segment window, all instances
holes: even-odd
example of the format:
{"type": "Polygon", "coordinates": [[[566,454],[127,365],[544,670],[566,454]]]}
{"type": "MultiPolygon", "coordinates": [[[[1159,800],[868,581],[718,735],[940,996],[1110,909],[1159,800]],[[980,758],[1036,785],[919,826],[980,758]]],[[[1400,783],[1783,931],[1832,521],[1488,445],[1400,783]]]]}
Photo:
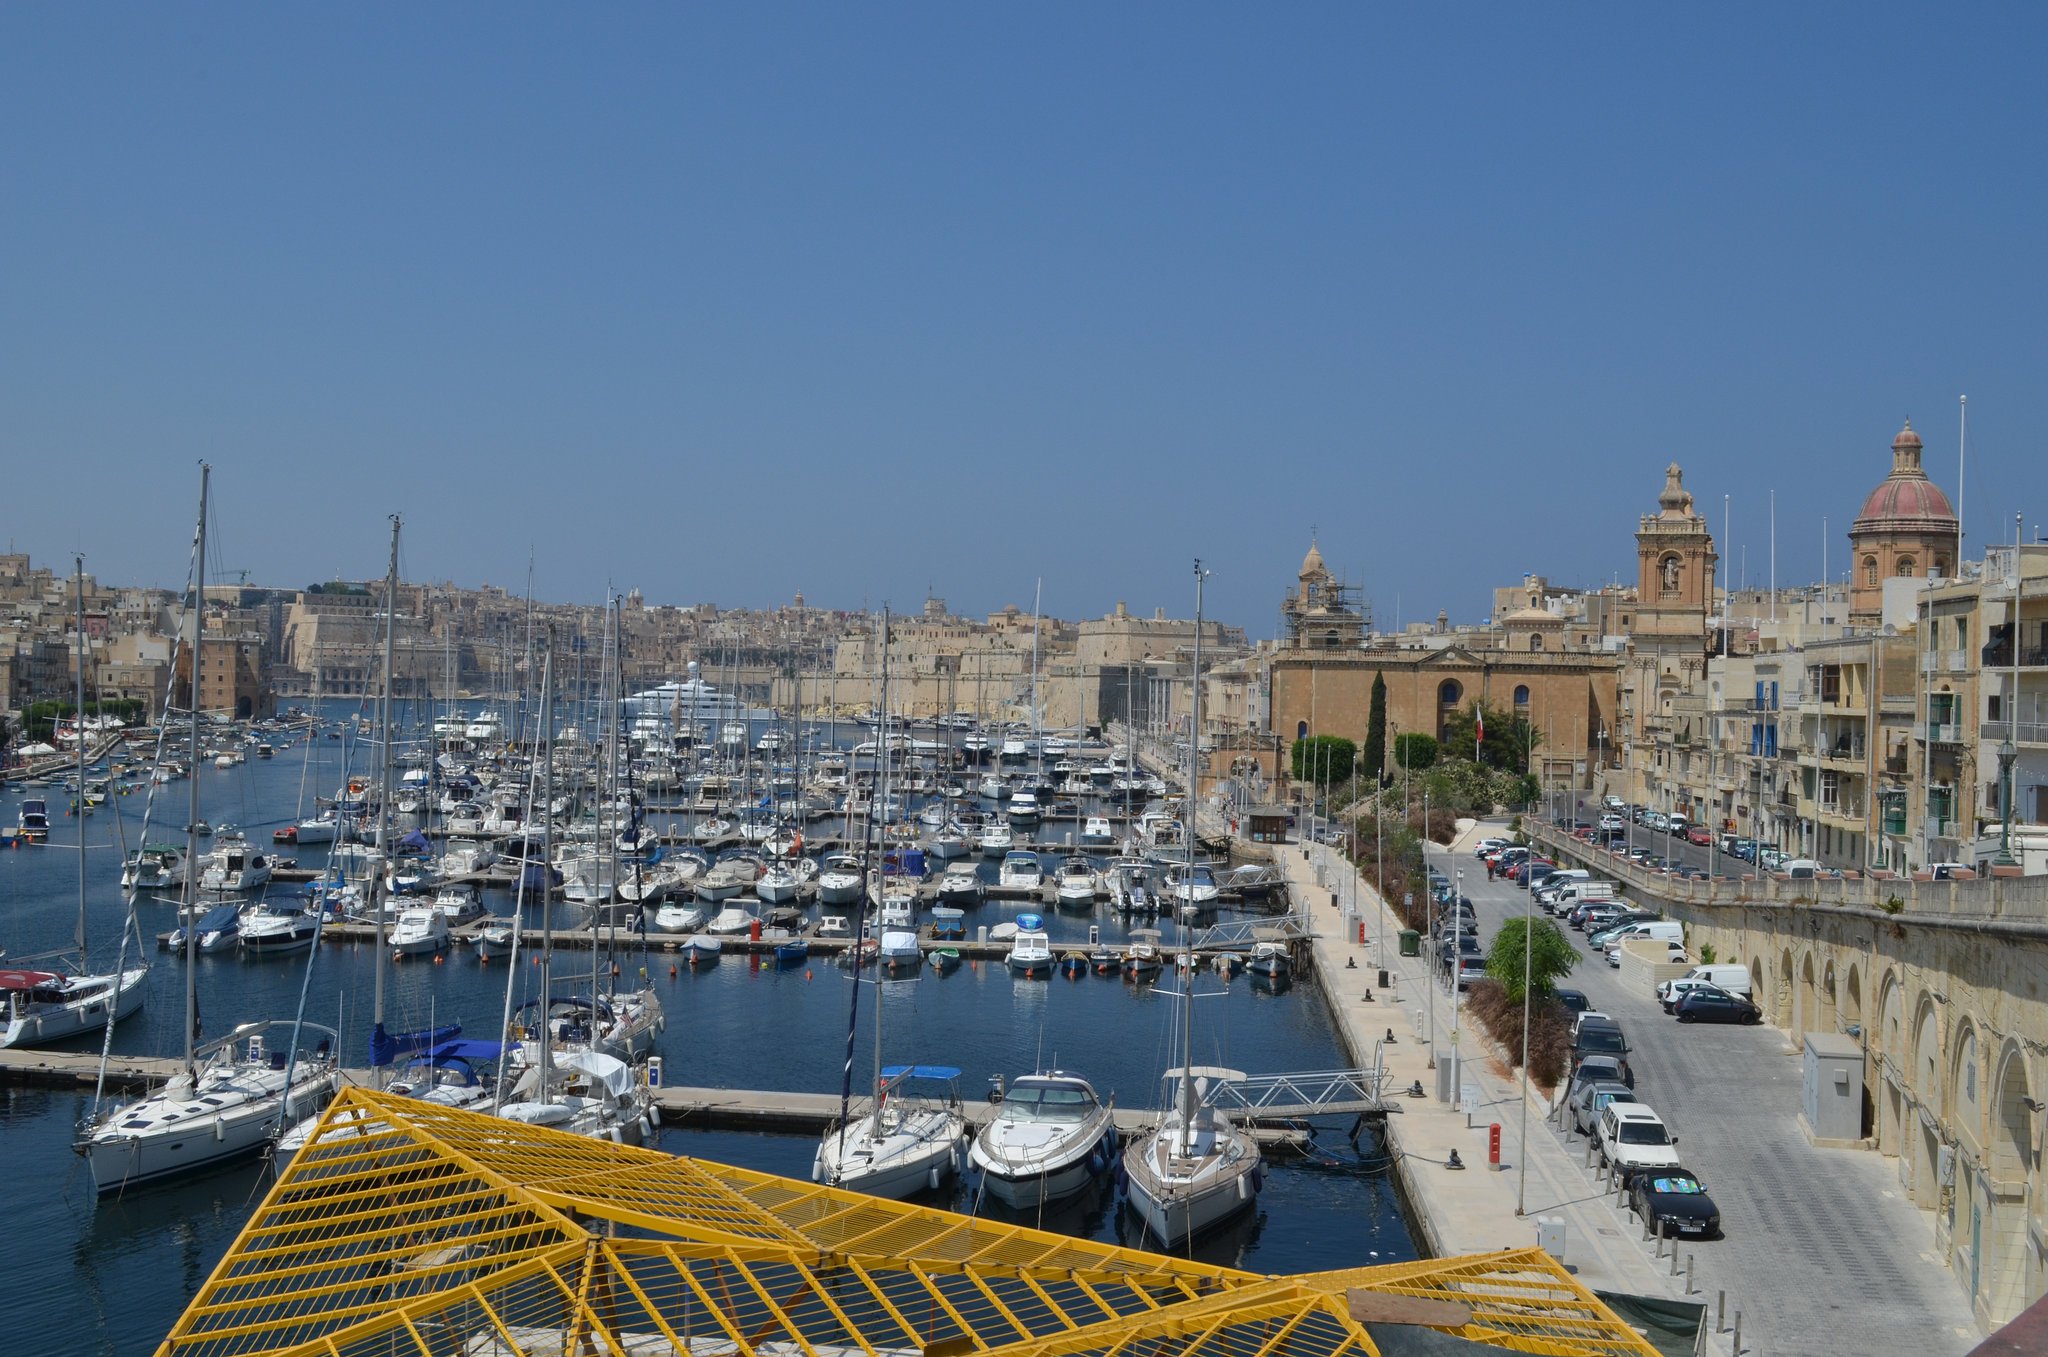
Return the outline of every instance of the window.
{"type": "Polygon", "coordinates": [[[1543,637],[1539,634],[1532,633],[1530,640],[1530,647],[1531,651],[1542,651],[1544,647],[1543,637]]]}
{"type": "Polygon", "coordinates": [[[1916,563],[1913,557],[1908,556],[1899,558],[1896,569],[1896,574],[1900,577],[1913,577],[1916,572],[1916,563]]]}
{"type": "MultiPolygon", "coordinates": [[[[1513,701],[1516,706],[1527,706],[1530,701],[1530,691],[1527,685],[1518,685],[1514,691],[1513,701]]],[[[1540,641],[1540,637],[1535,639],[1540,641]]]]}
{"type": "Polygon", "coordinates": [[[1455,706],[1459,701],[1462,695],[1461,685],[1456,681],[1447,679],[1439,687],[1439,700],[1441,706],[1455,706]]]}
{"type": "Polygon", "coordinates": [[[1306,738],[1308,733],[1308,723],[1304,720],[1298,722],[1297,734],[1299,738],[1306,738]]]}
{"type": "Polygon", "coordinates": [[[1863,562],[1866,587],[1876,587],[1879,582],[1878,562],[1876,556],[1867,556],[1863,562]]]}

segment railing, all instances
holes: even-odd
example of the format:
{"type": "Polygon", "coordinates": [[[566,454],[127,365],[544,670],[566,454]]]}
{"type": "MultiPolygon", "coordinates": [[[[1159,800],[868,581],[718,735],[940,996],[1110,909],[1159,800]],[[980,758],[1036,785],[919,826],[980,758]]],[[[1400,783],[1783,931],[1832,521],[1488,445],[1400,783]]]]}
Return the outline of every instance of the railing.
{"type": "Polygon", "coordinates": [[[1959,723],[1947,722],[1930,722],[1927,726],[1927,739],[1934,743],[1958,743],[1961,739],[1961,728],[1959,723]]]}
{"type": "Polygon", "coordinates": [[[1841,741],[1823,750],[1823,758],[1860,762],[1864,760],[1866,752],[1866,744],[1861,738],[1847,741],[1841,741]]]}
{"type": "Polygon", "coordinates": [[[2004,740],[2009,738],[2020,743],[2048,743],[2048,722],[2024,722],[1984,721],[1980,728],[1980,738],[1987,740],[2004,740]]]}
{"type": "Polygon", "coordinates": [[[1952,650],[1947,653],[1947,670],[1952,673],[1967,673],[1970,668],[1970,657],[1967,650],[1952,650]]]}
{"type": "Polygon", "coordinates": [[[1223,921],[1205,928],[1195,936],[1190,945],[1195,949],[1230,948],[1260,942],[1280,942],[1304,940],[1313,936],[1310,918],[1305,914],[1289,914],[1263,918],[1256,917],[1223,921]]]}
{"type": "Polygon", "coordinates": [[[1381,1087],[1388,1075],[1383,1067],[1365,1070],[1342,1070],[1262,1075],[1235,1080],[1213,1079],[1203,1099],[1204,1105],[1245,1113],[1256,1119],[1261,1116],[1305,1117],[1319,1114],[1376,1110],[1382,1105],[1381,1087]]]}

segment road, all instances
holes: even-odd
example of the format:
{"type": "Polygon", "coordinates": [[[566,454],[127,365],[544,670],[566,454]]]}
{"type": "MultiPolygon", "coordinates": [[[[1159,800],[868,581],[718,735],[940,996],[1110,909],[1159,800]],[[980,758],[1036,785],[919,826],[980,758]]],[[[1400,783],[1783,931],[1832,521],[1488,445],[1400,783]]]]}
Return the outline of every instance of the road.
{"type": "MultiPolygon", "coordinates": [[[[1717,1291],[1725,1289],[1729,1311],[1744,1310],[1744,1346],[1773,1354],[1907,1351],[1933,1354],[1966,1352],[1980,1338],[1959,1286],[1932,1255],[1932,1222],[1901,1194],[1893,1161],[1867,1151],[1814,1149],[1798,1129],[1803,1060],[1775,1028],[1677,1024],[1650,997],[1627,992],[1600,956],[1587,957],[1584,936],[1566,929],[1583,958],[1566,984],[1584,991],[1596,1009],[1615,1016],[1629,1038],[1638,1098],[1660,1114],[1678,1137],[1685,1165],[1699,1178],[1722,1211],[1725,1238],[1681,1245],[1695,1254],[1698,1284],[1711,1309],[1717,1291]]],[[[1488,948],[1501,922],[1529,907],[1526,892],[1508,883],[1486,881],[1483,863],[1438,849],[1431,855],[1441,868],[1460,867],[1488,948]]],[[[1641,1227],[1617,1209],[1616,1225],[1640,1238],[1641,1227]]],[[[1585,1146],[1572,1138],[1581,1162],[1585,1146]]]]}
{"type": "MultiPolygon", "coordinates": [[[[1755,871],[1751,864],[1708,846],[1693,845],[1684,839],[1630,821],[1625,827],[1626,838],[1620,846],[1644,848],[1652,855],[1712,874],[1736,875],[1755,871]]],[[[1597,797],[1588,792],[1558,794],[1553,797],[1546,822],[1569,813],[1574,820],[1596,825],[1603,810],[1597,797]]]]}

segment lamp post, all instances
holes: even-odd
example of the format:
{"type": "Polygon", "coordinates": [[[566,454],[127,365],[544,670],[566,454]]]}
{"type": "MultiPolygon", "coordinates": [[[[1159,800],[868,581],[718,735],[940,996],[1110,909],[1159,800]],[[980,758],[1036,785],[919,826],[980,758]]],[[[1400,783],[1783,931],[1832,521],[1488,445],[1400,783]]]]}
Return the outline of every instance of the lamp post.
{"type": "Polygon", "coordinates": [[[2022,517],[2016,513],[2011,575],[2012,600],[2009,622],[2009,636],[2012,685],[2010,696],[2005,703],[2007,735],[1998,748],[2003,807],[2000,851],[1994,861],[1994,866],[2009,867],[2019,865],[2011,850],[2011,835],[2015,800],[2013,774],[2018,752],[2013,737],[2017,734],[2020,654],[2021,551],[2022,517]]]}
{"type": "MultiPolygon", "coordinates": [[[[2015,743],[2009,736],[2000,743],[1997,750],[2003,810],[2000,851],[1992,862],[1994,866],[2009,867],[2018,865],[2011,851],[2011,837],[2014,799],[2013,772],[2018,752],[2015,743]]],[[[2014,626],[2015,644],[2018,629],[2014,626]]]]}

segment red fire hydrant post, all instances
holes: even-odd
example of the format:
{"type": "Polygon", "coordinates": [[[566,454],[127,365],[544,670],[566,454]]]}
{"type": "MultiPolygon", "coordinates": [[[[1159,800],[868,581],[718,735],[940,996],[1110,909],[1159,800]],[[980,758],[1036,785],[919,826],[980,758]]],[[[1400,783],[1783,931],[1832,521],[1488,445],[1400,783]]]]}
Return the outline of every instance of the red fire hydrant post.
{"type": "Polygon", "coordinates": [[[1360,920],[1357,925],[1357,944],[1364,945],[1366,941],[1366,929],[1364,921],[1360,920]]]}
{"type": "Polygon", "coordinates": [[[1501,1147],[1502,1127],[1500,1123],[1494,1123],[1490,1125],[1489,1138],[1489,1162],[1492,1167],[1499,1168],[1501,1160],[1501,1147]]]}

